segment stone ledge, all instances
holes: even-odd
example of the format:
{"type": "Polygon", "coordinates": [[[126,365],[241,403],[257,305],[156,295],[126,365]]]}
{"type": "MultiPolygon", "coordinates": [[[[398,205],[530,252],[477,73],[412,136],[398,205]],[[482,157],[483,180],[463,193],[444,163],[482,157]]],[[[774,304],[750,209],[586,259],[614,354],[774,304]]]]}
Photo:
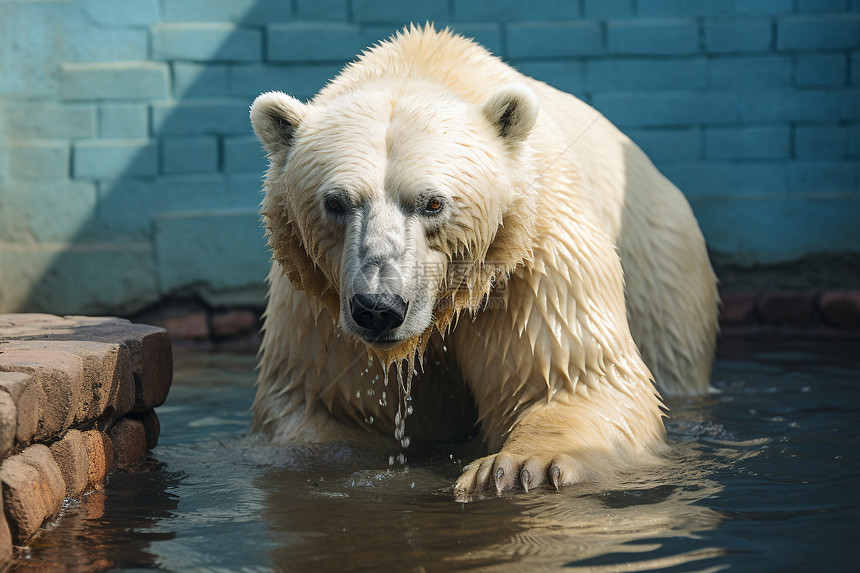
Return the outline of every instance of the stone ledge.
{"type": "Polygon", "coordinates": [[[172,380],[172,354],[170,338],[166,330],[111,317],[56,316],[44,314],[0,314],[0,482],[2,486],[2,515],[0,519],[0,570],[4,569],[12,557],[12,544],[25,545],[43,524],[57,516],[65,498],[75,498],[102,486],[113,468],[134,471],[157,441],[160,425],[153,408],[165,402],[172,380]]]}

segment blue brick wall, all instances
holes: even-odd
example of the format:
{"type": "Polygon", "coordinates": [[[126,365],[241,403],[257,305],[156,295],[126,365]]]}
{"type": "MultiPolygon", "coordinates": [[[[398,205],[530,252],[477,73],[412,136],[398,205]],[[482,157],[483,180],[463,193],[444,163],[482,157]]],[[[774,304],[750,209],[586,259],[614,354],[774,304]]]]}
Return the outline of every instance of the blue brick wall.
{"type": "Polygon", "coordinates": [[[257,212],[265,159],[249,128],[247,106],[259,92],[278,88],[308,99],[357,52],[409,22],[430,20],[476,39],[523,72],[589,101],[627,133],[689,197],[713,254],[723,261],[749,265],[789,261],[812,253],[860,252],[860,4],[855,0],[251,0],[53,0],[19,2],[0,1],[0,62],[0,310],[46,310],[52,312],[132,312],[176,294],[200,297],[210,304],[261,304],[267,255],[257,212]]]}

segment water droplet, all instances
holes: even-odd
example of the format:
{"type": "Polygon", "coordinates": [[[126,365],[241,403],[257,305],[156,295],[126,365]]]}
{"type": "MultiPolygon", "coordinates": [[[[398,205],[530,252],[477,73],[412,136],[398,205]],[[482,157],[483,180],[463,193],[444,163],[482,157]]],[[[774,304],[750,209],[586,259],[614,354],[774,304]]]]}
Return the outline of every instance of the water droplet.
{"type": "Polygon", "coordinates": [[[359,399],[361,398],[361,394],[359,389],[357,392],[356,390],[356,398],[359,399]]]}
{"type": "Polygon", "coordinates": [[[389,466],[393,466],[395,461],[395,458],[392,454],[389,458],[389,466]]]}
{"type": "Polygon", "coordinates": [[[411,441],[410,437],[406,436],[402,438],[401,443],[402,447],[404,448],[408,448],[411,442],[411,441]]]}
{"type": "Polygon", "coordinates": [[[443,345],[443,351],[447,351],[447,346],[445,345],[443,345]]]}
{"type": "Polygon", "coordinates": [[[410,415],[413,413],[413,409],[411,405],[408,405],[406,411],[406,415],[410,415]]]}

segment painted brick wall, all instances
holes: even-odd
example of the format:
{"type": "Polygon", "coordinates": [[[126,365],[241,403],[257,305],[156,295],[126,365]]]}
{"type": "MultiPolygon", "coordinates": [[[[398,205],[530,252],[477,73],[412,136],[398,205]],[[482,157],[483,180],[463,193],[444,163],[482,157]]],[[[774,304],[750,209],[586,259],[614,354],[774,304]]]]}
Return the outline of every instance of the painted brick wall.
{"type": "Polygon", "coordinates": [[[308,99],[359,50],[411,21],[432,21],[474,38],[526,73],[587,100],[627,132],[689,197],[714,255],[722,261],[751,265],[791,260],[811,253],[860,252],[860,0],[239,0],[0,0],[0,311],[43,310],[57,313],[131,312],[176,293],[194,294],[214,305],[260,304],[268,258],[257,213],[263,155],[250,130],[246,108],[259,92],[277,88],[308,99]]]}

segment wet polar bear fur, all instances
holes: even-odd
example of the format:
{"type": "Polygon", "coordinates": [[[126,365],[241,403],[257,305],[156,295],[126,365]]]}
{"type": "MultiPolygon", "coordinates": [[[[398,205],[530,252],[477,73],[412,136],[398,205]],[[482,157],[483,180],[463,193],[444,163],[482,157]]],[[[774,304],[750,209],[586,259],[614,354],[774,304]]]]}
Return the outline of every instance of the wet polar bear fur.
{"type": "Polygon", "coordinates": [[[262,212],[273,255],[253,427],[277,441],[312,442],[359,440],[393,444],[392,435],[402,439],[405,405],[414,407],[405,432],[419,440],[452,440],[477,422],[490,454],[470,464],[455,485],[455,494],[465,500],[478,490],[570,484],[655,460],[666,450],[662,405],[651,376],[666,395],[695,395],[707,392],[716,334],[717,290],[702,236],[686,199],[627,137],[594,109],[574,97],[521,74],[469,40],[429,27],[409,28],[363,53],[306,105],[278,91],[260,95],[251,108],[252,126],[270,156],[262,212]],[[403,395],[409,383],[416,400],[407,404],[403,395]],[[398,369],[408,372],[407,383],[391,375],[398,369]]]}

